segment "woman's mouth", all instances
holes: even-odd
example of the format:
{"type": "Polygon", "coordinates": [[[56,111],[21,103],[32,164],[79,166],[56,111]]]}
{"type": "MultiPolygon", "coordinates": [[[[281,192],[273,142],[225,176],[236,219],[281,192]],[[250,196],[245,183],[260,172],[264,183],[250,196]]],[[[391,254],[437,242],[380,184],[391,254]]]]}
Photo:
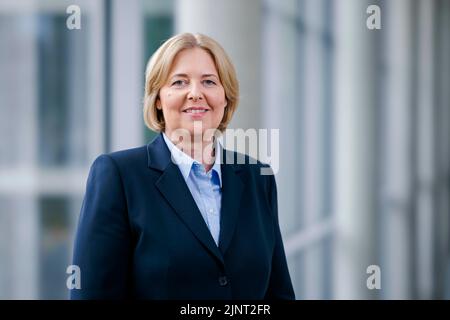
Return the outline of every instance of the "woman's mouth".
{"type": "Polygon", "coordinates": [[[198,119],[202,118],[209,110],[209,109],[202,107],[193,107],[183,110],[183,112],[187,114],[192,118],[197,119],[198,119]]]}
{"type": "Polygon", "coordinates": [[[189,109],[182,112],[193,114],[195,114],[204,113],[208,111],[209,110],[203,109],[189,109]]]}

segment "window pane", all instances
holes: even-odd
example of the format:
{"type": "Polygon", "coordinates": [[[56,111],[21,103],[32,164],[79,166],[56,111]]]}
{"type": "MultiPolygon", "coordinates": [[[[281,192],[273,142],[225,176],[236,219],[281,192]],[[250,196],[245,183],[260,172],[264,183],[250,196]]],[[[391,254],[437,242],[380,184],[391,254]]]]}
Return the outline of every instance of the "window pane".
{"type": "MultiPolygon", "coordinates": [[[[144,25],[144,61],[144,67],[151,56],[159,47],[163,42],[172,36],[174,27],[173,5],[173,1],[167,1],[162,5],[162,3],[156,4],[143,0],[143,7],[145,8],[144,25]]],[[[149,142],[158,134],[144,126],[144,134],[146,143],[149,142]]],[[[142,84],[145,81],[145,77],[142,78],[142,84]]]]}
{"type": "MultiPolygon", "coordinates": [[[[43,166],[79,165],[85,163],[87,156],[86,152],[87,112],[87,98],[88,94],[87,79],[87,58],[86,45],[88,33],[69,30],[66,26],[66,15],[56,14],[40,14],[37,20],[38,36],[37,40],[38,52],[38,74],[37,78],[38,92],[39,127],[39,163],[43,166]]],[[[83,29],[89,28],[83,20],[83,29]]]]}
{"type": "Polygon", "coordinates": [[[12,238],[11,231],[11,216],[10,212],[12,211],[11,205],[11,201],[8,201],[4,196],[0,196],[0,299],[8,299],[11,291],[11,274],[10,276],[11,268],[11,257],[10,242],[12,238]]]}
{"type": "Polygon", "coordinates": [[[292,281],[297,300],[310,299],[332,299],[332,273],[333,269],[332,248],[332,235],[329,235],[319,241],[310,245],[288,258],[288,263],[290,267],[292,281]]]}
{"type": "Polygon", "coordinates": [[[79,202],[67,197],[47,196],[39,199],[39,207],[40,241],[40,287],[39,299],[66,299],[68,296],[68,291],[66,285],[67,274],[65,273],[67,266],[71,264],[72,244],[72,234],[75,211],[74,209],[79,207],[79,202]]]}
{"type": "Polygon", "coordinates": [[[33,95],[35,82],[32,78],[34,74],[34,33],[32,20],[30,15],[14,13],[0,12],[0,41],[1,45],[0,56],[0,166],[18,166],[30,159],[31,149],[26,147],[33,138],[33,111],[35,104],[33,95]]]}

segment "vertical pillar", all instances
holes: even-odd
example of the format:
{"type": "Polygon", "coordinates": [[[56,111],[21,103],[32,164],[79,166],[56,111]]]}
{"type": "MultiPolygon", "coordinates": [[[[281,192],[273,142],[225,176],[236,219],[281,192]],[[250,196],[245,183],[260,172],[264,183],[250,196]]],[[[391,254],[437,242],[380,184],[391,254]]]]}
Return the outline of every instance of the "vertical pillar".
{"type": "Polygon", "coordinates": [[[336,5],[335,18],[336,45],[335,68],[335,125],[334,144],[335,148],[334,187],[335,210],[337,226],[334,248],[334,272],[333,281],[334,299],[375,298],[375,290],[368,290],[366,283],[367,277],[366,268],[370,265],[379,263],[376,257],[376,237],[377,223],[375,207],[376,198],[375,187],[375,140],[376,76],[375,62],[376,54],[375,39],[377,31],[367,29],[366,24],[368,1],[354,0],[345,0],[336,5]]]}
{"type": "Polygon", "coordinates": [[[413,67],[412,53],[413,51],[412,2],[407,0],[387,2],[383,15],[384,21],[383,26],[386,39],[386,68],[385,95],[383,106],[383,138],[381,146],[382,162],[381,212],[383,217],[381,242],[383,258],[382,271],[382,279],[383,299],[407,299],[412,298],[413,264],[413,250],[414,236],[412,228],[413,224],[412,204],[413,200],[411,189],[412,184],[413,168],[410,160],[413,140],[413,92],[412,87],[413,67]]]}
{"type": "Polygon", "coordinates": [[[419,76],[417,80],[417,145],[416,162],[417,196],[416,201],[417,237],[416,241],[417,251],[417,281],[418,299],[425,299],[432,298],[433,289],[433,235],[435,231],[433,225],[435,220],[434,183],[434,177],[435,173],[434,162],[435,143],[434,130],[435,123],[434,118],[435,107],[434,102],[434,62],[434,31],[433,27],[435,1],[419,0],[418,5],[418,72],[419,76]]]}
{"type": "Polygon", "coordinates": [[[435,293],[434,297],[440,299],[444,298],[446,280],[446,276],[449,280],[450,274],[445,274],[449,271],[450,255],[449,249],[450,211],[450,146],[449,142],[450,132],[450,31],[450,2],[445,0],[438,1],[438,16],[435,21],[438,21],[438,53],[436,70],[437,110],[435,116],[438,122],[436,126],[436,140],[438,145],[437,152],[436,167],[438,171],[436,176],[437,182],[437,215],[435,225],[436,229],[435,236],[435,257],[436,265],[434,273],[436,275],[435,280],[435,293]]]}
{"type": "MultiPolygon", "coordinates": [[[[302,160],[304,167],[304,179],[300,183],[304,185],[304,196],[302,206],[304,228],[311,228],[323,215],[324,192],[323,179],[325,159],[323,153],[324,147],[323,134],[325,101],[324,76],[324,51],[323,47],[324,21],[324,1],[305,1],[302,15],[306,30],[304,45],[305,49],[304,64],[304,90],[301,99],[304,103],[304,110],[303,119],[296,119],[297,123],[302,121],[302,125],[294,129],[303,131],[304,137],[302,147],[304,148],[302,160]]],[[[305,299],[322,299],[323,278],[323,246],[318,243],[307,248],[304,253],[304,285],[305,299]]],[[[296,162],[293,169],[300,164],[296,162]]]]}
{"type": "Polygon", "coordinates": [[[142,2],[139,0],[132,0],[128,1],[114,0],[112,6],[112,65],[114,69],[111,71],[112,79],[112,88],[111,92],[112,96],[111,116],[112,122],[111,129],[111,147],[112,151],[128,148],[135,147],[143,142],[142,123],[142,104],[144,73],[142,39],[142,23],[143,13],[142,2]]]}

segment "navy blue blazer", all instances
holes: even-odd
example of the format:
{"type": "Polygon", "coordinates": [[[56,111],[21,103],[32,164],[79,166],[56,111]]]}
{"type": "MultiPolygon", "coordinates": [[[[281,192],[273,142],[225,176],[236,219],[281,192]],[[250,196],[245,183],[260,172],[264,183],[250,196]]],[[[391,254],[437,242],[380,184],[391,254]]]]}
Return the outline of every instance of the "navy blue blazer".
{"type": "Polygon", "coordinates": [[[92,165],[87,182],[86,191],[80,214],[74,249],[73,264],[81,268],[81,289],[72,289],[69,296],[73,299],[252,299],[295,299],[287,264],[278,222],[276,183],[273,175],[261,175],[260,170],[265,164],[249,164],[249,157],[245,155],[245,164],[237,164],[237,153],[223,149],[223,160],[233,159],[235,164],[221,163],[222,179],[222,199],[219,246],[216,245],[176,164],[171,161],[171,155],[160,133],[151,143],[146,146],[99,156],[92,165]]]}

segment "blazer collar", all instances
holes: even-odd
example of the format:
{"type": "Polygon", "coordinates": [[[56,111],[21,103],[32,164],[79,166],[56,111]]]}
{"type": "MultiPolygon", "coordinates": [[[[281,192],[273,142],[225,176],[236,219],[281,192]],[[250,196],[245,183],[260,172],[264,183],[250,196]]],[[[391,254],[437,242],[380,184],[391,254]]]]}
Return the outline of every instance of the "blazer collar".
{"type": "Polygon", "coordinates": [[[215,243],[209,230],[190,192],[178,167],[171,159],[171,154],[164,140],[161,132],[152,142],[147,145],[148,161],[148,167],[163,172],[155,184],[157,188],[186,225],[203,245],[223,264],[224,263],[223,256],[228,248],[232,238],[238,218],[239,210],[244,184],[243,180],[240,176],[241,167],[236,164],[236,153],[222,148],[222,162],[221,166],[222,178],[222,199],[219,244],[219,248],[215,243]]]}
{"type": "Polygon", "coordinates": [[[169,163],[171,163],[171,155],[169,150],[164,140],[162,133],[160,133],[154,140],[147,145],[148,165],[149,167],[160,171],[164,171],[169,163]]]}

